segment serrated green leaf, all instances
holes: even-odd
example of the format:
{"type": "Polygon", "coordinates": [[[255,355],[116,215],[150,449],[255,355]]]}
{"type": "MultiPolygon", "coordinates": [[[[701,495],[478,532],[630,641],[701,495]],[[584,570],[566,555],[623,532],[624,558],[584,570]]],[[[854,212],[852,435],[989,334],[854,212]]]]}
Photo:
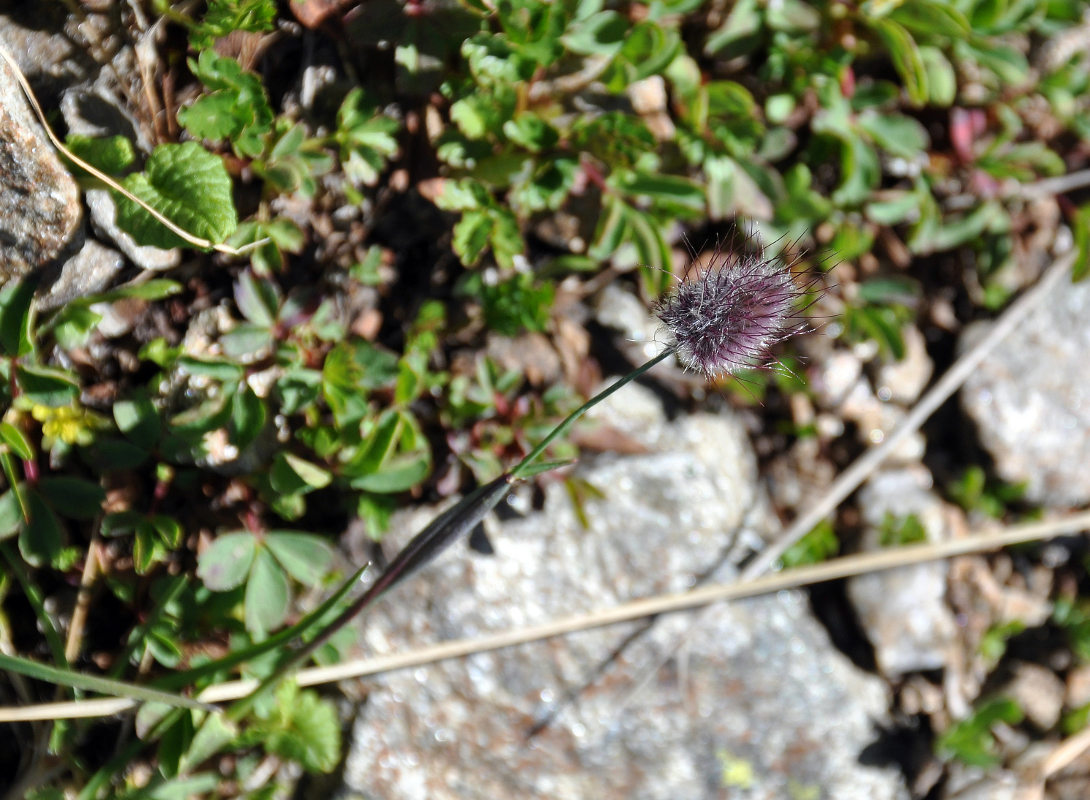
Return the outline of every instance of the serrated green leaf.
{"type": "Polygon", "coordinates": [[[290,590],[286,574],[266,547],[261,547],[257,550],[246,586],[245,599],[245,623],[248,631],[260,635],[275,629],[284,621],[289,608],[290,590]]]}
{"type": "Polygon", "coordinates": [[[208,588],[217,591],[228,591],[242,585],[245,581],[255,558],[256,544],[254,534],[247,532],[235,532],[221,535],[198,557],[198,567],[197,574],[208,588]]]}
{"type": "Polygon", "coordinates": [[[333,548],[323,539],[315,535],[285,531],[270,531],[265,538],[266,545],[289,575],[304,585],[315,586],[324,578],[332,566],[334,555],[333,548]]]}
{"type": "MultiPolygon", "coordinates": [[[[237,227],[237,213],[234,206],[232,182],[220,158],[208,152],[195,142],[159,145],[149,158],[144,172],[128,176],[123,182],[126,188],[190,234],[217,243],[224,241],[237,227]]],[[[142,245],[150,245],[166,249],[188,245],[185,241],[169,230],[139,206],[123,196],[117,196],[117,224],[142,245]]]]}
{"type": "Polygon", "coordinates": [[[312,690],[299,691],[290,704],[285,702],[283,691],[278,691],[277,698],[282,707],[287,706],[287,718],[282,726],[269,730],[265,739],[265,744],[269,751],[298,762],[309,772],[331,772],[340,760],[340,725],[335,708],[331,702],[322,699],[312,690]]]}
{"type": "Polygon", "coordinates": [[[237,97],[227,93],[216,93],[200,98],[190,105],[178,110],[178,122],[196,139],[217,141],[238,133],[245,126],[246,120],[238,116],[237,97]]]}
{"type": "Polygon", "coordinates": [[[190,69],[213,92],[178,112],[178,121],[199,138],[229,138],[233,148],[239,156],[257,158],[264,151],[266,137],[273,129],[274,115],[261,80],[256,74],[244,70],[236,60],[218,54],[212,49],[201,50],[198,60],[189,60],[190,69]]]}
{"type": "Polygon", "coordinates": [[[194,50],[200,51],[211,47],[217,39],[225,37],[237,31],[260,32],[274,30],[277,11],[276,0],[209,0],[204,16],[190,29],[190,43],[194,50]]]}

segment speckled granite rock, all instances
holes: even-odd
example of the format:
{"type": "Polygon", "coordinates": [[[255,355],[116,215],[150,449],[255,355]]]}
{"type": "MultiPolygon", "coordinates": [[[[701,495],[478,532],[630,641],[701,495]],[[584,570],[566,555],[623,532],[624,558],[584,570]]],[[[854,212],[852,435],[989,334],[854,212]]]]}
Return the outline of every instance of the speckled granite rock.
{"type": "Polygon", "coordinates": [[[0,63],[0,189],[0,272],[0,283],[27,275],[52,263],[71,247],[80,226],[82,213],[78,188],[75,181],[61,163],[28,105],[10,67],[0,63]]]}
{"type": "MultiPolygon", "coordinates": [[[[1050,506],[1080,505],[1090,501],[1090,471],[1083,466],[1090,462],[1090,371],[1087,367],[1087,355],[1090,351],[1090,282],[1074,284],[1063,280],[1021,327],[1004,341],[971,375],[961,393],[962,406],[975,423],[982,443],[993,456],[998,473],[1006,482],[1027,482],[1027,499],[1050,506]]],[[[987,327],[975,326],[966,331],[966,345],[978,339],[987,327]]]]}
{"type": "MultiPolygon", "coordinates": [[[[886,715],[887,699],[883,682],[857,671],[831,644],[800,593],[788,592],[719,608],[693,631],[686,644],[640,688],[638,681],[692,623],[691,614],[667,615],[645,630],[642,623],[630,623],[382,676],[367,682],[368,697],[354,725],[340,798],[467,800],[475,798],[783,798],[799,792],[865,800],[908,797],[898,773],[859,765],[859,756],[886,715]]],[[[650,393],[630,385],[597,417],[637,436],[652,452],[637,456],[603,456],[585,463],[579,475],[607,494],[605,499],[586,502],[589,529],[581,528],[562,484],[549,486],[544,511],[497,526],[490,533],[496,555],[487,557],[456,547],[421,576],[388,596],[366,621],[364,638],[374,654],[532,624],[661,592],[683,591],[709,571],[717,581],[733,577],[732,557],[760,543],[758,531],[768,520],[756,483],[754,460],[741,426],[729,418],[696,415],[667,425],[650,393]]],[[[400,516],[391,550],[431,517],[428,511],[400,516]]]]}
{"type": "MultiPolygon", "coordinates": [[[[953,613],[945,598],[949,565],[945,560],[894,569],[851,578],[847,584],[849,597],[874,648],[876,660],[883,674],[893,677],[916,671],[938,669],[947,663],[951,646],[956,642],[956,625],[953,613]]],[[[933,542],[949,538],[941,500],[932,490],[933,481],[930,472],[922,466],[917,466],[885,470],[874,474],[860,491],[859,503],[865,525],[863,550],[875,550],[882,547],[879,534],[888,513],[898,521],[914,515],[933,542]]]]}

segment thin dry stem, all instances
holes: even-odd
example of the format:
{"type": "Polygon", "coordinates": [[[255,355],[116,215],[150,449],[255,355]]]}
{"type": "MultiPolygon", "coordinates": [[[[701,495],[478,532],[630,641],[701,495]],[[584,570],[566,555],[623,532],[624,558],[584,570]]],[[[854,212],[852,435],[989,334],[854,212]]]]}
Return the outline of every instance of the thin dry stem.
{"type": "MultiPolygon", "coordinates": [[[[357,678],[452,659],[656,615],[690,609],[726,600],[736,600],[838,579],[963,555],[987,552],[1014,544],[1043,540],[1090,529],[1090,511],[969,536],[958,540],[916,545],[849,556],[737,583],[709,585],[679,594],[666,594],[634,601],[587,614],[574,615],[543,624],[478,637],[441,643],[402,653],[360,659],[340,664],[301,670],[295,675],[299,685],[308,686],[357,678]]],[[[0,722],[104,716],[120,713],[136,706],[138,702],[127,698],[101,698],[92,700],[18,707],[0,707],[0,722]]],[[[252,680],[226,682],[209,687],[199,694],[200,701],[214,703],[238,699],[252,692],[258,683],[252,680]]]]}
{"type": "Polygon", "coordinates": [[[68,663],[74,663],[79,655],[82,643],[82,637],[88,614],[93,585],[98,575],[100,563],[98,554],[100,545],[100,537],[97,523],[87,551],[87,556],[82,574],[75,607],[72,616],[65,647],[65,658],[68,663]]]}

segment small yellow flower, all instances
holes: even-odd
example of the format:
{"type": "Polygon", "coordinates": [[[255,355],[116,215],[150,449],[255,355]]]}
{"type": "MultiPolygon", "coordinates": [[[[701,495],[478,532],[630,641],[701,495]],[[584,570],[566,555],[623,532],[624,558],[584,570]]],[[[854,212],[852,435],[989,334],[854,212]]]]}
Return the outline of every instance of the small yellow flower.
{"type": "Polygon", "coordinates": [[[32,416],[42,424],[43,447],[49,449],[58,441],[71,445],[77,444],[83,446],[90,444],[94,438],[94,431],[105,426],[105,420],[99,415],[80,406],[53,407],[42,405],[34,405],[31,409],[32,416]]]}

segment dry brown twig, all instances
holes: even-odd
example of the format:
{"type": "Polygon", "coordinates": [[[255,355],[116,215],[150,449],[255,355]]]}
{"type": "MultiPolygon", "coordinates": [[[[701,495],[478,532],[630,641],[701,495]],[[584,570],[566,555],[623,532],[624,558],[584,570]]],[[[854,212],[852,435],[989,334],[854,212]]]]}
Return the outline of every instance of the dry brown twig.
{"type": "MultiPolygon", "coordinates": [[[[1082,512],[1051,520],[1030,523],[950,541],[917,545],[850,556],[736,583],[711,585],[684,592],[642,599],[587,614],[575,615],[539,625],[468,639],[451,641],[396,654],[359,659],[335,665],[302,669],[296,675],[299,685],[307,686],[357,678],[471,655],[655,615],[694,608],[725,600],[736,600],[838,579],[961,555],[991,551],[1012,544],[1042,540],[1090,528],[1090,512],[1082,512]]],[[[104,716],[120,713],[136,706],[137,702],[127,698],[102,698],[91,700],[0,708],[0,722],[104,716]]],[[[237,699],[254,690],[256,681],[231,681],[206,688],[199,696],[202,701],[215,703],[237,699]]]]}

